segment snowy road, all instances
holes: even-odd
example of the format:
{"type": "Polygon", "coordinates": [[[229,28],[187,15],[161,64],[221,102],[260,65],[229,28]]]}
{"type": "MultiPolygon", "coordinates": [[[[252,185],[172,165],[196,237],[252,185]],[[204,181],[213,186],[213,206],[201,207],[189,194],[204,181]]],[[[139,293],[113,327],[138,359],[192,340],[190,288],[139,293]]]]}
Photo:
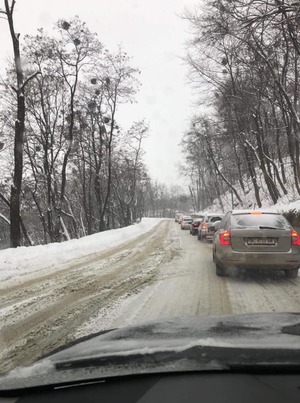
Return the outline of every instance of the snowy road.
{"type": "Polygon", "coordinates": [[[201,316],[251,312],[300,311],[300,276],[296,279],[286,279],[282,273],[266,274],[250,273],[223,278],[216,277],[211,257],[211,244],[200,242],[187,231],[181,231],[179,225],[170,220],[161,222],[151,231],[121,245],[61,267],[59,271],[48,273],[42,271],[41,276],[26,280],[14,286],[2,284],[0,296],[0,319],[1,323],[0,344],[0,372],[14,367],[31,363],[42,355],[79,337],[105,329],[141,323],[150,320],[160,320],[182,315],[201,316]]]}

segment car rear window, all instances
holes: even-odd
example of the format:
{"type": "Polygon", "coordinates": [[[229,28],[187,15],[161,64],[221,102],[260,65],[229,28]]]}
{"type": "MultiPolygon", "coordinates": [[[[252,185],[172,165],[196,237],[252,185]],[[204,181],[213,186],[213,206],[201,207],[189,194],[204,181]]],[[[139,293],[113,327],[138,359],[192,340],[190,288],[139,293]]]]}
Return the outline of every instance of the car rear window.
{"type": "Polygon", "coordinates": [[[239,215],[231,215],[231,227],[234,228],[262,227],[269,227],[281,229],[290,229],[290,226],[286,219],[282,216],[277,214],[243,214],[239,215]]]}
{"type": "Polygon", "coordinates": [[[212,222],[221,221],[223,217],[219,216],[212,216],[214,217],[210,217],[209,216],[208,221],[214,223],[212,222]]]}

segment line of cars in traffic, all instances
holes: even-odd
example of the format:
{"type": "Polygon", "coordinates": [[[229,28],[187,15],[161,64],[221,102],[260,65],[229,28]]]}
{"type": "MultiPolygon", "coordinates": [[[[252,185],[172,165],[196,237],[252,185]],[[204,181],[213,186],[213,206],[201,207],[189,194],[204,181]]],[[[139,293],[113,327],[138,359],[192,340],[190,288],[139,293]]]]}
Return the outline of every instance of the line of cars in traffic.
{"type": "Polygon", "coordinates": [[[298,275],[298,270],[300,266],[300,236],[292,227],[284,216],[278,212],[270,210],[232,210],[225,214],[221,213],[200,213],[192,215],[185,215],[179,212],[175,216],[175,221],[179,223],[182,230],[189,229],[191,235],[197,235],[198,240],[203,241],[212,241],[212,259],[216,266],[216,274],[223,277],[233,271],[242,269],[283,270],[287,278],[296,278],[298,275]]]}
{"type": "Polygon", "coordinates": [[[200,213],[188,215],[181,213],[175,213],[175,222],[178,222],[180,225],[182,230],[188,229],[192,235],[197,235],[198,240],[212,240],[215,232],[215,223],[219,222],[223,219],[224,215],[223,213],[206,213],[200,214],[200,213]]]}

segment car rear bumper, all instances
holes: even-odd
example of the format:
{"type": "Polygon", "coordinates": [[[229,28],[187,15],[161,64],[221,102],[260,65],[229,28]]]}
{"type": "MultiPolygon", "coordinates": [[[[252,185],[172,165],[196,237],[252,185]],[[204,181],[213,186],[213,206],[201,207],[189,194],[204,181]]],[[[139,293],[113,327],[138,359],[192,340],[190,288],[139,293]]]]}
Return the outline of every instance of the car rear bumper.
{"type": "Polygon", "coordinates": [[[207,231],[203,231],[202,229],[201,233],[202,237],[209,241],[212,241],[214,236],[214,232],[207,231]]]}
{"type": "Polygon", "coordinates": [[[279,269],[277,270],[286,269],[292,269],[300,267],[300,248],[296,247],[291,249],[287,252],[252,252],[254,253],[246,252],[237,252],[230,249],[223,248],[216,254],[216,258],[219,264],[227,268],[234,267],[249,269],[279,269]]]}

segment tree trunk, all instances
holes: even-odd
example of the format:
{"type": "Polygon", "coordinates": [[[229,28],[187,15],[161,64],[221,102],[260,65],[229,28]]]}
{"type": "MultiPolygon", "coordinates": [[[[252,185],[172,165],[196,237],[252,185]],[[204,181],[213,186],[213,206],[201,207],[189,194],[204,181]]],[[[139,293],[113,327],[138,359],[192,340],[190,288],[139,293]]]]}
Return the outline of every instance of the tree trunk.
{"type": "Polygon", "coordinates": [[[23,152],[25,123],[25,99],[24,88],[26,84],[31,78],[35,77],[39,73],[35,73],[24,82],[24,77],[20,52],[19,35],[15,33],[13,17],[13,13],[15,4],[15,0],[13,0],[10,7],[8,0],[4,0],[5,8],[5,12],[8,22],[13,45],[15,69],[17,81],[17,88],[13,88],[17,97],[17,117],[15,121],[14,155],[14,160],[13,183],[11,187],[10,212],[10,219],[11,223],[10,232],[10,243],[11,247],[17,247],[21,245],[21,221],[20,214],[23,167],[23,152]]]}
{"type": "Polygon", "coordinates": [[[10,241],[11,247],[17,247],[21,245],[20,211],[20,199],[22,183],[23,165],[23,142],[25,126],[25,103],[23,83],[24,83],[24,78],[21,60],[19,42],[19,35],[16,34],[14,28],[13,13],[15,2],[13,1],[10,7],[8,0],[5,0],[5,10],[7,17],[11,36],[13,44],[15,69],[17,78],[17,87],[15,91],[17,95],[17,118],[15,122],[14,156],[14,164],[13,183],[11,187],[10,212],[10,219],[11,223],[10,232],[10,241]]]}
{"type": "Polygon", "coordinates": [[[257,181],[255,169],[252,164],[247,147],[244,144],[243,148],[246,160],[247,165],[251,179],[253,184],[255,195],[256,201],[259,208],[263,207],[260,199],[259,187],[257,183],[257,181]]]}

